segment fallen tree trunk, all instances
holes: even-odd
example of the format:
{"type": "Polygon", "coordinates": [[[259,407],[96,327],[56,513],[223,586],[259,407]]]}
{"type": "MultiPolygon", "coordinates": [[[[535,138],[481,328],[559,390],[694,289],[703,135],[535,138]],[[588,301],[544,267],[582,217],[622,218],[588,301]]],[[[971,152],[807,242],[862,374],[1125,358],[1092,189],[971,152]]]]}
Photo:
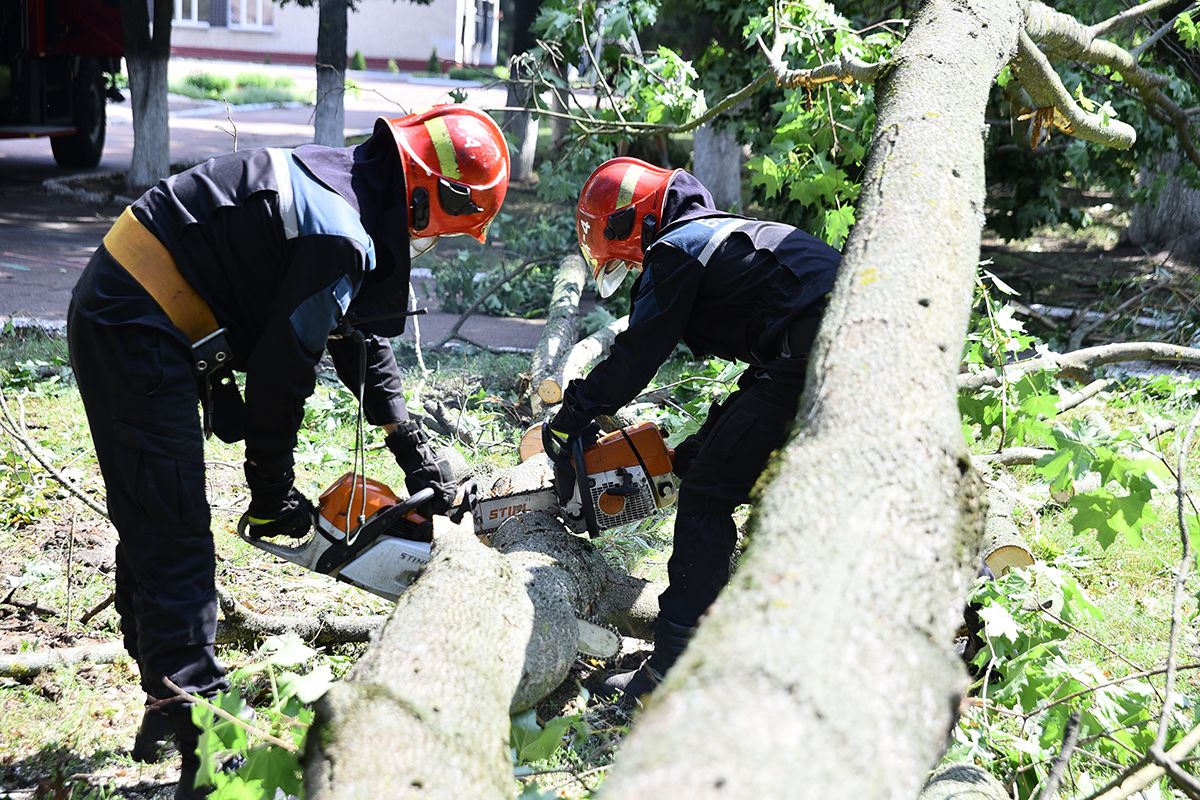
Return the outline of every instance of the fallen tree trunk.
{"type": "Polygon", "coordinates": [[[606,355],[617,335],[628,327],[628,315],[614,320],[574,345],[562,361],[559,369],[543,378],[535,388],[544,405],[553,405],[561,402],[565,389],[572,380],[583,377],[590,367],[606,355]]]}
{"type": "Polygon", "coordinates": [[[531,359],[531,405],[534,416],[539,416],[545,405],[561,401],[561,389],[556,397],[547,384],[548,394],[543,394],[542,384],[550,377],[559,373],[563,362],[575,344],[580,300],[587,275],[583,259],[577,255],[571,255],[561,259],[548,310],[547,320],[531,359]]]}
{"type": "Polygon", "coordinates": [[[1034,556],[1021,535],[1013,516],[1014,506],[1013,501],[1005,491],[997,486],[987,490],[988,507],[981,558],[995,577],[1000,577],[1010,569],[1017,567],[1028,567],[1035,562],[1034,556]]]}
{"type": "MultiPolygon", "coordinates": [[[[513,517],[491,536],[492,550],[479,543],[469,525],[438,527],[432,558],[417,582],[403,594],[377,641],[344,681],[334,686],[319,705],[307,760],[306,785],[310,798],[376,798],[380,797],[509,798],[512,793],[511,760],[507,744],[510,712],[527,708],[563,682],[576,658],[577,617],[602,613],[609,619],[644,623],[646,599],[657,587],[618,578],[585,538],[569,534],[555,517],[540,511],[513,517]],[[365,741],[395,743],[385,747],[363,747],[365,741]]],[[[541,487],[549,477],[548,461],[543,455],[502,474],[490,491],[498,493],[541,487]]]]}
{"type": "Polygon", "coordinates": [[[798,419],[803,421],[763,495],[740,569],[700,625],[692,643],[634,726],[600,794],[614,799],[742,797],[915,798],[944,748],[967,677],[951,644],[976,564],[983,524],[983,492],[963,440],[955,386],[977,265],[984,204],[983,117],[993,79],[1013,55],[1022,13],[1016,0],[923,1],[876,90],[878,115],[857,218],[812,359],[809,384],[798,419]]]}
{"type": "Polygon", "coordinates": [[[43,672],[70,666],[86,664],[105,664],[128,658],[122,642],[115,641],[10,655],[0,655],[0,677],[22,680],[28,680],[43,672]]]}

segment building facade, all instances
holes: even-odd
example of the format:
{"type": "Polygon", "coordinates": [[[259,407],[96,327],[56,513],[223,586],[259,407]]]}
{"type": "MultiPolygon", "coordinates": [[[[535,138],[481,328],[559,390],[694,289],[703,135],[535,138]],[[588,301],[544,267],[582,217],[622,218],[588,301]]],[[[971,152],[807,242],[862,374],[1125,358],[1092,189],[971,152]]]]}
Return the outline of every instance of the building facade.
{"type": "MultiPolygon", "coordinates": [[[[434,54],[444,67],[458,65],[495,65],[497,57],[499,17],[497,0],[434,0],[425,6],[401,0],[361,0],[349,15],[348,56],[360,50],[371,69],[385,69],[391,59],[402,70],[425,70],[434,54]]],[[[313,64],[318,28],[318,6],[303,7],[293,3],[277,6],[269,0],[176,0],[172,36],[172,53],[179,56],[293,64],[313,64]]]]}

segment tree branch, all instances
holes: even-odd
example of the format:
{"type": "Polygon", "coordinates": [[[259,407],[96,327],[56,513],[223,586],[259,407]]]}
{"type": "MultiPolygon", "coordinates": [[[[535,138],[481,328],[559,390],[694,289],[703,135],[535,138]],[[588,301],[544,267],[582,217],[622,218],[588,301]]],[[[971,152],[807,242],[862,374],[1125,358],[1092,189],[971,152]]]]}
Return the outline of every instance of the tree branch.
{"type": "MultiPolygon", "coordinates": [[[[1026,31],[1019,32],[1018,55],[1013,64],[1025,89],[1039,109],[1055,107],[1067,121],[1066,132],[1078,138],[1118,149],[1129,149],[1136,142],[1136,131],[1127,123],[1085,111],[1074,99],[1049,61],[1026,31]]],[[[1039,142],[1031,142],[1035,147],[1039,142]]]]}
{"type": "Polygon", "coordinates": [[[1001,382],[1001,370],[1009,381],[1017,380],[1024,375],[1043,370],[1053,370],[1085,373],[1108,364],[1136,361],[1149,361],[1200,364],[1200,349],[1158,342],[1128,342],[1090,347],[1064,354],[1052,353],[1008,364],[998,371],[961,374],[958,379],[959,390],[974,390],[990,386],[998,386],[1001,382]]]}
{"type": "Polygon", "coordinates": [[[1104,21],[1089,26],[1088,31],[1094,37],[1101,36],[1113,29],[1137,20],[1171,4],[1177,0],[1150,0],[1142,4],[1128,9],[1104,21]]]}
{"type": "Polygon", "coordinates": [[[873,63],[864,61],[846,52],[841,53],[837,60],[809,69],[790,69],[786,61],[781,58],[781,45],[778,39],[774,48],[769,49],[759,36],[757,41],[771,65],[770,75],[774,77],[777,86],[788,88],[811,88],[832,82],[873,84],[890,65],[889,61],[873,63]]]}
{"type": "Polygon", "coordinates": [[[1079,731],[1080,713],[1077,711],[1072,714],[1065,727],[1062,747],[1052,766],[1051,770],[1038,796],[1038,800],[1054,800],[1077,742],[1079,731]]]}

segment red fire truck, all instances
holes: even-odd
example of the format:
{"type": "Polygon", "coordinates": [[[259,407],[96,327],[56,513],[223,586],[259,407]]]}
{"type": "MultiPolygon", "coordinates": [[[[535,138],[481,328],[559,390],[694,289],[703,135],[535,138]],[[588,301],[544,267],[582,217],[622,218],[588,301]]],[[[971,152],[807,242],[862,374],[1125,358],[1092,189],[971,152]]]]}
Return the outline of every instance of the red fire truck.
{"type": "Polygon", "coordinates": [[[93,167],[99,163],[105,142],[106,101],[111,91],[108,76],[119,72],[122,47],[120,0],[0,0],[0,138],[49,137],[55,160],[62,166],[93,167]]]}

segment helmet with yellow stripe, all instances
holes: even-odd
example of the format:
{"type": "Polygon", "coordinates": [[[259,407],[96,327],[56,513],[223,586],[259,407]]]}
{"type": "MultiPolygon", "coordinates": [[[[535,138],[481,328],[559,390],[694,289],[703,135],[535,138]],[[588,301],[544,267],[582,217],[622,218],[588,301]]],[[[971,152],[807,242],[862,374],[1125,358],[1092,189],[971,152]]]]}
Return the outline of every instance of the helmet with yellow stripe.
{"type": "Polygon", "coordinates": [[[590,267],[602,297],[608,297],[618,288],[628,273],[641,271],[645,248],[661,220],[668,187],[679,170],[664,169],[632,157],[620,157],[605,162],[592,173],[582,188],[577,208],[577,233],[583,257],[590,267]]]}
{"type": "Polygon", "coordinates": [[[483,243],[490,224],[500,208],[506,194],[509,176],[509,152],[502,133],[492,118],[479,110],[458,104],[435,106],[425,111],[396,119],[380,118],[375,131],[385,126],[393,136],[401,157],[409,203],[409,228],[414,254],[425,252],[439,236],[470,235],[483,243]]]}

